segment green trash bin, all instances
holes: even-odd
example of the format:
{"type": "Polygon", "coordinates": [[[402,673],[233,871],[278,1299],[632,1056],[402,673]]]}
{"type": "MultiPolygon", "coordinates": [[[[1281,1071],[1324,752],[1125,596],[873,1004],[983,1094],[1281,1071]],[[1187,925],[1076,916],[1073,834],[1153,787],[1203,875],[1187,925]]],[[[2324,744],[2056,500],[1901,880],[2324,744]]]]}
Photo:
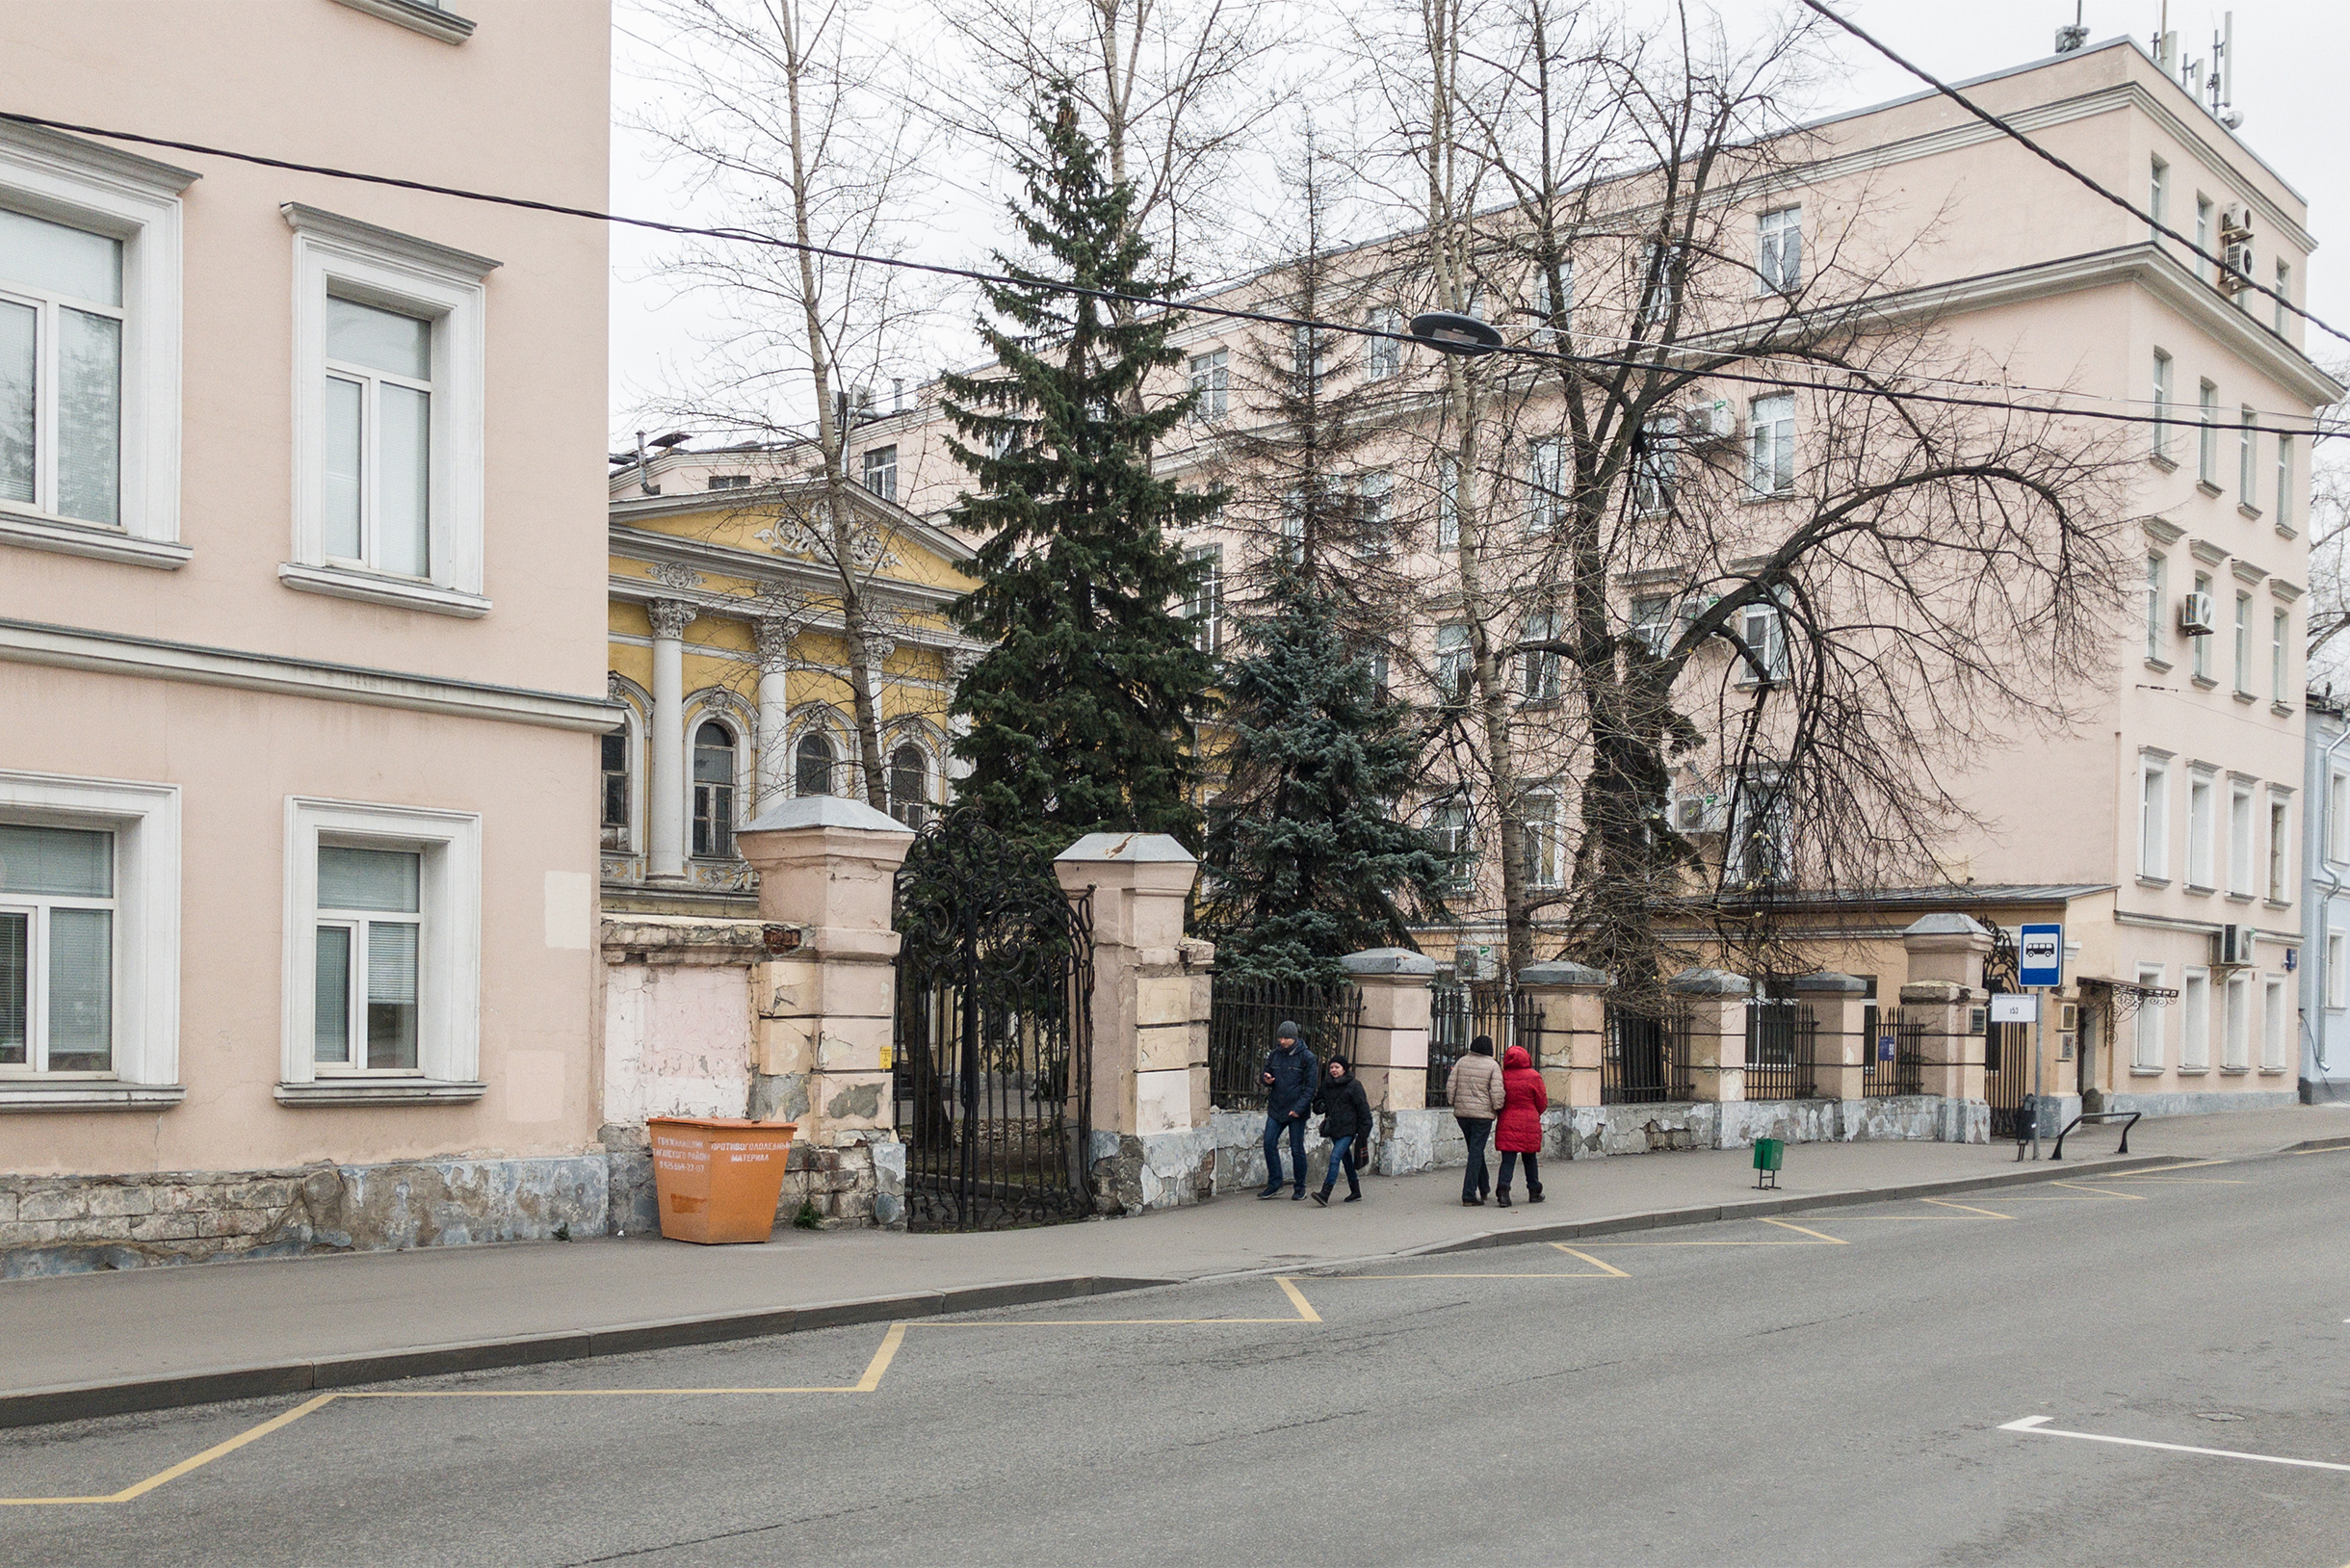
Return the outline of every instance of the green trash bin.
{"type": "Polygon", "coordinates": [[[1777,1175],[1783,1165],[1785,1143],[1783,1139],[1765,1137],[1756,1139],[1753,1146],[1753,1165],[1758,1173],[1757,1189],[1773,1189],[1777,1187],[1777,1175]]]}

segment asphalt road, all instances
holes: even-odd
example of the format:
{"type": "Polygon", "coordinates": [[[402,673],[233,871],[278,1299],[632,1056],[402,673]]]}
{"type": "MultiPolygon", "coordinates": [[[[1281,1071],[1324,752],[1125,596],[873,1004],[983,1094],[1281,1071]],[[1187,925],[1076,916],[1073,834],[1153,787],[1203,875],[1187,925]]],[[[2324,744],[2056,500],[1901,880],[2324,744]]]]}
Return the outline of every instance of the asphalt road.
{"type": "MultiPolygon", "coordinates": [[[[1323,1275],[1229,1280],[910,1325],[896,1336],[874,1326],[586,1364],[392,1385],[309,1403],[291,1398],[0,1433],[0,1495],[112,1497],[295,1410],[303,1414],[125,1500],[0,1507],[0,1564],[2173,1564],[2337,1568],[2350,1561],[2350,1150],[1793,1216],[1642,1235],[1636,1241],[1495,1249],[1323,1275]],[[2316,1461],[2329,1470],[2180,1449],[2316,1461]]],[[[1307,1209],[1300,1226],[1344,1221],[1307,1209]]]]}

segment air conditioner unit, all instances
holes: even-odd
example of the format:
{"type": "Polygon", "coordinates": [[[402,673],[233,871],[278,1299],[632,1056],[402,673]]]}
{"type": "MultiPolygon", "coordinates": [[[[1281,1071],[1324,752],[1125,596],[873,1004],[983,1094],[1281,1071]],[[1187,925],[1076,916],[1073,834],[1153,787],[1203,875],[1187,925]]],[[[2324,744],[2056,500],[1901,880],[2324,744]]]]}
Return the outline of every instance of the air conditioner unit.
{"type": "Polygon", "coordinates": [[[1734,440],[1737,434],[1736,415],[1729,400],[1723,399],[1690,405],[1679,415],[1679,432],[1684,441],[1693,444],[1734,440]]]}
{"type": "Polygon", "coordinates": [[[2224,926],[2213,934],[2212,961],[2215,966],[2230,967],[2244,967],[2254,963],[2255,928],[2247,926],[2231,924],[2224,926]]]}
{"type": "Polygon", "coordinates": [[[2217,282],[2222,291],[2232,296],[2249,285],[2254,263],[2254,253],[2251,242],[2247,239],[2228,241],[2222,248],[2222,265],[2217,282]]]}
{"type": "Polygon", "coordinates": [[[2181,597],[2179,618],[2180,631],[2188,636],[2209,636],[2213,634],[2215,617],[2212,594],[2203,592],[2188,592],[2181,597]]]}
{"type": "Polygon", "coordinates": [[[1707,794],[1675,794],[1670,803],[1669,820],[1674,831],[1685,834],[1713,834],[1723,831],[1722,811],[1719,797],[1707,794]]]}
{"type": "Polygon", "coordinates": [[[2248,205],[2241,203],[2232,203],[2225,208],[2222,215],[2222,238],[2227,241],[2249,241],[2253,231],[2252,213],[2248,205]]]}

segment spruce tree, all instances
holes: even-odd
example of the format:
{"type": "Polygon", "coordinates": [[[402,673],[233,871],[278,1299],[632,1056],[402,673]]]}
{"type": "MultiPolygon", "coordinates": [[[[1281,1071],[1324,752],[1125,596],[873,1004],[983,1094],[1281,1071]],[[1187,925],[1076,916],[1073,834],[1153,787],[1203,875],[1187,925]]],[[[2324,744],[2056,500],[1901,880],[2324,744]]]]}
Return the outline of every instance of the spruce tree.
{"type": "MultiPolygon", "coordinates": [[[[1249,532],[1236,583],[1236,644],[1221,672],[1224,712],[1213,746],[1227,782],[1210,810],[1206,858],[1210,890],[1198,925],[1217,942],[1220,971],[1325,983],[1343,978],[1340,955],[1376,945],[1413,945],[1413,919],[1443,918],[1442,891],[1455,870],[1400,804],[1416,786],[1423,737],[1386,691],[1387,651],[1413,596],[1400,569],[1414,520],[1397,508],[1390,472],[1364,462],[1392,415],[1392,383],[1341,357],[1367,347],[1334,333],[1302,327],[1275,342],[1254,341],[1244,355],[1240,389],[1251,404],[1238,429],[1222,437],[1232,519],[1249,532]]],[[[1281,303],[1304,321],[1381,320],[1379,283],[1335,266],[1324,244],[1322,170],[1311,145],[1293,185],[1304,222],[1300,248],[1283,267],[1291,286],[1281,303]]]]}
{"type": "Polygon", "coordinates": [[[1041,258],[1034,269],[999,254],[997,268],[1014,281],[982,286],[990,315],[979,327],[1001,374],[945,378],[945,411],[964,439],[948,445],[977,483],[958,502],[959,525],[980,536],[975,588],[953,607],[957,625],[992,645],[958,686],[953,709],[971,722],[953,749],[973,770],[960,791],[999,830],[1052,851],[1092,830],[1164,831],[1198,849],[1196,727],[1208,702],[1214,668],[1178,608],[1198,575],[1164,531],[1213,514],[1214,496],[1186,493],[1152,472],[1152,449],[1189,412],[1188,397],[1147,408],[1140,394],[1150,373],[1180,363],[1167,340],[1179,318],[1067,292],[1066,286],[1162,299],[1184,286],[1183,279],[1153,268],[1150,248],[1131,221],[1132,188],[1110,183],[1069,95],[1060,93],[1052,119],[1036,118],[1043,150],[1019,165],[1027,195],[1010,207],[1018,228],[1041,258]]]}

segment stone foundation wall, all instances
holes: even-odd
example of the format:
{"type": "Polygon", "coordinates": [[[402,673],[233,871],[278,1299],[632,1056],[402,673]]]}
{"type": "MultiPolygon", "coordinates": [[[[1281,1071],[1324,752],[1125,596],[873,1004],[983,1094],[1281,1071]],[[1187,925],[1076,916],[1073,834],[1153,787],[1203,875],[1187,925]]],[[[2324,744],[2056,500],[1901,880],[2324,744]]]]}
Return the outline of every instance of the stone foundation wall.
{"type": "Polygon", "coordinates": [[[2180,1092],[2140,1094],[2125,1092],[2105,1093],[2092,1096],[2099,1102],[2093,1109],[2115,1111],[2138,1111],[2150,1119],[2168,1116],[2275,1109],[2299,1104],[2298,1088],[2288,1087],[2271,1091],[2180,1092]]]}
{"type": "Polygon", "coordinates": [[[608,1159],[599,1151],[570,1157],[415,1162],[350,1166],[328,1164],[259,1171],[146,1173],[117,1176],[0,1176],[0,1279],[218,1260],[412,1248],[434,1245],[591,1237],[605,1234],[611,1208],[608,1159]]]}
{"type": "MultiPolygon", "coordinates": [[[[903,1186],[906,1149],[893,1140],[875,1140],[828,1148],[795,1141],[791,1146],[776,1213],[778,1228],[789,1228],[796,1222],[804,1203],[814,1205],[821,1228],[875,1227],[902,1230],[904,1226],[903,1186]]],[[[616,1234],[645,1234],[658,1229],[658,1201],[648,1144],[642,1127],[607,1127],[603,1135],[610,1153],[610,1228],[616,1234]]]]}

